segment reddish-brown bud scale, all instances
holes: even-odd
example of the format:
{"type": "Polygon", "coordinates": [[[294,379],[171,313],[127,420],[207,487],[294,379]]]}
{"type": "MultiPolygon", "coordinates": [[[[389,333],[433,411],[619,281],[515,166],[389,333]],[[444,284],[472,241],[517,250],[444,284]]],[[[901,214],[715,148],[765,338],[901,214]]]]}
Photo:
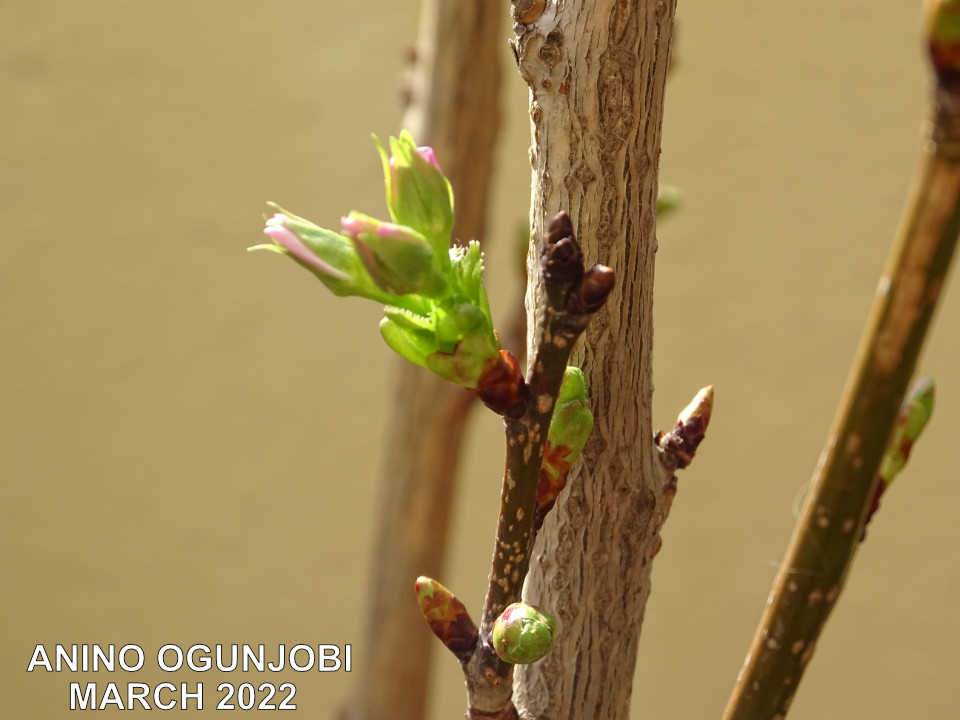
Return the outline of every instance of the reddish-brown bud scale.
{"type": "Polygon", "coordinates": [[[566,212],[560,211],[550,222],[544,238],[544,245],[541,255],[541,270],[548,293],[561,297],[579,284],[584,273],[582,252],[575,238],[572,222],[566,212]]]}
{"type": "Polygon", "coordinates": [[[498,357],[488,360],[475,389],[469,390],[475,395],[489,408],[502,416],[515,419],[523,415],[526,399],[526,386],[517,360],[510,352],[501,349],[498,357]]]}
{"type": "Polygon", "coordinates": [[[479,639],[479,631],[462,602],[445,587],[436,581],[426,577],[421,577],[416,580],[415,588],[421,612],[433,632],[462,663],[469,659],[479,639]]]}
{"type": "Polygon", "coordinates": [[[573,237],[574,232],[572,222],[568,214],[564,211],[560,211],[549,221],[545,241],[548,244],[556,243],[559,239],[566,237],[573,237]]]}
{"type": "Polygon", "coordinates": [[[615,272],[609,267],[598,264],[590,268],[584,275],[579,288],[572,293],[568,305],[569,312],[573,314],[592,314],[601,308],[612,290],[615,283],[615,272]]]}
{"type": "Polygon", "coordinates": [[[570,455],[571,449],[566,446],[552,447],[548,441],[544,453],[543,466],[540,472],[536,498],[537,504],[536,510],[535,529],[539,530],[546,516],[554,505],[559,495],[565,487],[571,464],[566,458],[570,455]],[[547,468],[551,469],[555,472],[550,472],[547,468]]]}
{"type": "Polygon", "coordinates": [[[543,275],[546,282],[575,284],[580,281],[583,274],[582,253],[578,244],[573,237],[565,237],[552,244],[546,246],[544,250],[543,275]]]}
{"type": "Polygon", "coordinates": [[[700,391],[694,399],[680,414],[674,427],[667,433],[658,433],[655,439],[662,452],[660,458],[671,471],[686,468],[691,462],[699,445],[705,437],[705,433],[711,419],[713,403],[713,387],[709,386],[700,391]]]}

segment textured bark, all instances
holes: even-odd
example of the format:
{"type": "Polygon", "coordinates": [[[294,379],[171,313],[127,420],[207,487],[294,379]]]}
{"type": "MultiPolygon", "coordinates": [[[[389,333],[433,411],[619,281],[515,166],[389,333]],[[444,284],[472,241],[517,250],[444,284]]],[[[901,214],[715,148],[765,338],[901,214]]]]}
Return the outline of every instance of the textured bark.
{"type": "MultiPolygon", "coordinates": [[[[467,416],[474,399],[465,391],[402,359],[398,364],[398,382],[384,460],[374,574],[367,624],[365,664],[358,668],[357,692],[343,716],[360,720],[417,720],[424,718],[432,648],[437,644],[419,610],[413,591],[418,575],[442,577],[449,513],[467,416]]],[[[424,0],[416,55],[406,88],[409,105],[403,123],[419,143],[431,145],[454,189],[456,205],[455,237],[465,240],[484,237],[494,145],[499,125],[499,51],[504,40],[501,29],[505,8],[494,2],[465,3],[454,0],[424,0]]]]}
{"type": "MultiPolygon", "coordinates": [[[[561,628],[557,645],[542,663],[517,668],[516,701],[522,716],[541,718],[627,718],[639,632],[650,587],[650,562],[659,545],[659,531],[668,511],[670,475],[659,460],[652,436],[651,405],[652,394],[651,347],[656,195],[663,99],[675,5],[675,0],[569,0],[549,4],[532,25],[515,25],[519,69],[531,89],[533,194],[531,237],[540,238],[547,222],[559,209],[569,212],[588,263],[600,262],[613,268],[619,281],[608,303],[589,326],[579,356],[590,383],[596,427],[565,492],[539,534],[524,599],[558,616],[561,628]]],[[[540,287],[531,282],[527,300],[530,329],[540,304],[540,287]]],[[[532,254],[527,267],[536,267],[532,254]]]]}

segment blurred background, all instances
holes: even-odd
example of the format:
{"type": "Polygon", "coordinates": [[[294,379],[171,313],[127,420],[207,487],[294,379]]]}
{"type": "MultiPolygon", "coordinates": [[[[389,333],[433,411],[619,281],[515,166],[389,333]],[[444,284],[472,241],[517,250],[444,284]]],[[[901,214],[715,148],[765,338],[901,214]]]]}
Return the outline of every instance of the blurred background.
{"type": "MultiPolygon", "coordinates": [[[[98,674],[25,673],[36,643],[139,644],[151,656],[164,643],[352,644],[354,664],[363,653],[363,594],[370,581],[376,488],[395,359],[376,331],[380,308],[362,300],[333,298],[313,277],[276,256],[244,252],[259,241],[267,199],[329,227],[350,209],[384,215],[382,180],[370,132],[385,136],[400,131],[399,74],[418,25],[416,0],[365,5],[319,0],[228,1],[8,0],[0,5],[0,215],[6,242],[0,269],[0,550],[3,567],[0,715],[25,719],[65,717],[71,681],[204,681],[209,711],[219,682],[296,682],[299,714],[330,719],[354,687],[351,674],[98,674]]],[[[655,418],[664,428],[703,384],[716,385],[716,406],[709,436],[692,468],[684,473],[655,571],[634,690],[636,718],[718,718],[744,656],[832,417],[899,214],[919,139],[927,83],[917,37],[917,3],[685,1],[679,7],[678,66],[668,88],[661,179],[682,187],[686,205],[660,227],[656,293],[655,418]]],[[[938,407],[906,473],[885,501],[793,707],[792,719],[956,717],[960,527],[953,431],[960,422],[960,292],[949,286],[919,371],[938,380],[938,407]]],[[[502,464],[500,422],[490,414],[476,413],[444,581],[478,613],[484,593],[502,464]]],[[[506,243],[526,223],[528,190],[526,87],[513,70],[504,23],[505,114],[487,272],[495,318],[511,316],[518,283],[506,243]]],[[[437,660],[431,719],[462,717],[464,698],[459,667],[445,654],[437,660]]]]}

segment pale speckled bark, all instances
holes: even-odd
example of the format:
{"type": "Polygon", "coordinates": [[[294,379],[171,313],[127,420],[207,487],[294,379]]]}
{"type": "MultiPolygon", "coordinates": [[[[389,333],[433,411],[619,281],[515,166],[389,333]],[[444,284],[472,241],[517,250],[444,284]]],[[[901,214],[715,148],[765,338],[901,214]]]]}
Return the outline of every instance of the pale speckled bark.
{"type": "MultiPolygon", "coordinates": [[[[413,591],[417,576],[441,577],[450,508],[466,421],[473,398],[465,391],[402,359],[384,461],[373,586],[370,596],[364,658],[359,662],[356,694],[342,715],[353,720],[421,720],[425,713],[431,654],[438,644],[421,615],[413,591]]],[[[495,2],[465,3],[455,0],[424,0],[416,56],[407,87],[409,103],[404,123],[419,144],[431,144],[455,191],[456,215],[455,238],[483,238],[493,162],[493,148],[499,126],[499,51],[505,38],[501,29],[506,10],[495,2]]]]}
{"type": "MultiPolygon", "coordinates": [[[[540,238],[548,219],[561,209],[569,211],[588,263],[601,262],[617,271],[617,286],[606,306],[589,325],[580,355],[589,380],[596,427],[565,492],[539,534],[524,599],[558,616],[562,628],[556,647],[543,662],[517,669],[516,701],[523,716],[535,718],[627,718],[639,630],[650,589],[650,563],[669,504],[663,494],[670,477],[658,459],[652,437],[651,405],[652,389],[651,357],[655,206],[663,96],[676,0],[563,0],[547,4],[544,14],[533,25],[516,27],[521,73],[531,87],[533,193],[531,237],[540,238]]],[[[537,289],[528,290],[528,315],[536,310],[537,289]]],[[[533,252],[527,266],[536,267],[533,252]]]]}

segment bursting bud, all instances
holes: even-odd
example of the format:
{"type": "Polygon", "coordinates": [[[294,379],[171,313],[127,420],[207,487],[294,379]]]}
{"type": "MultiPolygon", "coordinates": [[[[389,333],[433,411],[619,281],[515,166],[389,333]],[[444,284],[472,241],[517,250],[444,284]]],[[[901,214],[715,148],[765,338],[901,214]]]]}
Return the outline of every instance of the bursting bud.
{"type": "Polygon", "coordinates": [[[410,132],[403,130],[398,138],[389,138],[390,156],[377,137],[373,136],[381,155],[385,177],[387,205],[393,222],[399,225],[415,228],[424,235],[434,248],[438,255],[447,251],[454,222],[454,205],[452,187],[441,171],[432,147],[417,147],[410,132]]]}
{"type": "Polygon", "coordinates": [[[431,147],[417,147],[407,131],[389,141],[391,155],[375,137],[385,172],[388,205],[392,222],[386,222],[354,211],[341,219],[341,233],[321,228],[272,204],[275,214],[266,221],[265,233],[274,243],[253,247],[287,255],[314,274],[336,295],[356,295],[376,300],[385,305],[380,331],[388,345],[398,354],[459,385],[473,390],[502,360],[482,279],[482,254],[475,240],[464,247],[449,247],[453,221],[453,196],[451,186],[440,170],[431,147]]]}
{"type": "Polygon", "coordinates": [[[553,616],[525,603],[515,603],[508,606],[495,621],[492,632],[493,645],[498,656],[506,662],[514,664],[529,664],[541,659],[553,648],[557,632],[557,621],[553,616]]]}

